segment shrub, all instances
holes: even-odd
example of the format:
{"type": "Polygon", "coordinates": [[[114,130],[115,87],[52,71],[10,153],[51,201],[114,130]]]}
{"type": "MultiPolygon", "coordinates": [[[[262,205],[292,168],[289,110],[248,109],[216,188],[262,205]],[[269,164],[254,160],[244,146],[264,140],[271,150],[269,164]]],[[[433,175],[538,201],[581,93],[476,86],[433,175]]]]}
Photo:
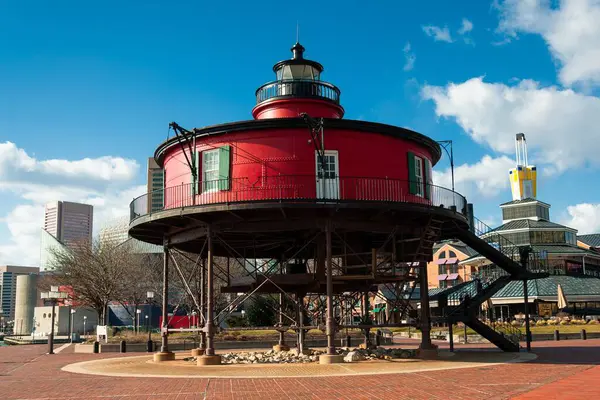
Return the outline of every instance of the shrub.
{"type": "Polygon", "coordinates": [[[545,320],[540,320],[536,322],[536,326],[545,326],[547,325],[545,320]]]}
{"type": "Polygon", "coordinates": [[[515,327],[521,326],[521,323],[518,321],[515,320],[511,322],[511,325],[515,327]]]}
{"type": "Polygon", "coordinates": [[[560,321],[560,325],[568,325],[571,323],[567,320],[562,320],[564,321],[560,321]]]}
{"type": "Polygon", "coordinates": [[[591,325],[596,325],[600,323],[598,320],[590,320],[589,323],[591,325]]]}
{"type": "Polygon", "coordinates": [[[232,335],[224,335],[223,338],[224,341],[235,341],[236,339],[236,337],[232,335]]]}
{"type": "Polygon", "coordinates": [[[548,326],[552,326],[557,325],[558,321],[556,320],[548,320],[547,323],[548,326]]]}

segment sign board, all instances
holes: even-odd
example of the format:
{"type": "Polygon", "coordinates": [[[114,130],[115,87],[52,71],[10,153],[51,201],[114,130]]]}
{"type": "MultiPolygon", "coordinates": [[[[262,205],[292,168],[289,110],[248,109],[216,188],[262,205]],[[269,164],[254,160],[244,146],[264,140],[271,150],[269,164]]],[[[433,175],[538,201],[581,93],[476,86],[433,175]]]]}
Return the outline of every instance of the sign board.
{"type": "Polygon", "coordinates": [[[552,314],[552,303],[538,303],[538,314],[539,316],[550,317],[552,314]]]}
{"type": "Polygon", "coordinates": [[[103,339],[106,344],[108,341],[107,326],[97,325],[97,341],[100,342],[101,342],[103,339]]]}

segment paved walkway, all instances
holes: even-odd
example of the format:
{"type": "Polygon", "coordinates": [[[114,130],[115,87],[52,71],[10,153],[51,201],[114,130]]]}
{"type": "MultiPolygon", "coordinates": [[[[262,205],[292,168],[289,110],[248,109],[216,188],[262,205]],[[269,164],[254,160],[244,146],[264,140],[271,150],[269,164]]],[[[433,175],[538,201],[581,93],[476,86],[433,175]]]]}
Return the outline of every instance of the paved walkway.
{"type": "MultiPolygon", "coordinates": [[[[120,357],[118,354],[75,354],[70,346],[56,355],[45,355],[46,346],[40,345],[5,347],[0,349],[0,398],[5,399],[188,399],[256,399],[266,400],[287,399],[493,399],[519,398],[568,399],[588,399],[600,397],[600,389],[597,384],[600,377],[600,340],[570,341],[533,343],[538,358],[527,363],[513,364],[491,364],[474,368],[381,375],[262,379],[226,378],[135,378],[74,374],[60,370],[64,365],[96,359],[120,357]]],[[[480,346],[455,346],[464,351],[480,346]]],[[[140,355],[132,353],[123,357],[140,355]]]]}

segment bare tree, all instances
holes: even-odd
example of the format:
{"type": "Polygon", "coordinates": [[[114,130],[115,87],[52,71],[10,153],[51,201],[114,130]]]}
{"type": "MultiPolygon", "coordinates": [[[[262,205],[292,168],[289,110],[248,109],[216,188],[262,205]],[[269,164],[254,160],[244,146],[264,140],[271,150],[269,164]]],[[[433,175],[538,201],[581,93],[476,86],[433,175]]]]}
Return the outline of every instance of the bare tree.
{"type": "Polygon", "coordinates": [[[91,243],[78,243],[68,248],[56,248],[51,250],[52,259],[51,263],[56,273],[54,279],[64,285],[70,286],[74,294],[74,300],[93,309],[98,313],[99,319],[106,325],[108,321],[107,307],[110,301],[121,299],[123,288],[123,283],[127,274],[127,266],[131,259],[131,255],[127,247],[105,241],[95,241],[91,243]]]}

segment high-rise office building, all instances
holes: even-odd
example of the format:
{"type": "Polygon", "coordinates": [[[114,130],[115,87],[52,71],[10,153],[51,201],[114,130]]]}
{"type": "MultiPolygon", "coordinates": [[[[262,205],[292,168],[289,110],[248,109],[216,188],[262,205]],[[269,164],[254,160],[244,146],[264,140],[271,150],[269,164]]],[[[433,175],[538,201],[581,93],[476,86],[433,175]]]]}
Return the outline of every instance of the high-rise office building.
{"type": "Polygon", "coordinates": [[[149,157],[148,160],[148,175],[147,182],[148,202],[147,206],[149,211],[161,210],[163,207],[163,203],[164,199],[162,190],[164,189],[164,170],[158,165],[153,157],[149,157]]]}
{"type": "Polygon", "coordinates": [[[118,245],[128,240],[129,219],[126,215],[122,217],[116,218],[106,222],[99,230],[99,239],[101,243],[105,243],[113,245],[118,245]]]}
{"type": "Polygon", "coordinates": [[[93,218],[93,206],[85,204],[62,201],[56,201],[46,204],[44,223],[44,230],[56,238],[58,241],[67,246],[71,246],[79,242],[85,241],[91,243],[92,238],[93,218]]]}
{"type": "Polygon", "coordinates": [[[40,269],[36,267],[16,266],[8,265],[6,266],[0,266],[0,307],[3,311],[3,316],[6,322],[7,321],[13,320],[15,315],[15,303],[17,288],[17,275],[38,274],[40,269]]]}
{"type": "Polygon", "coordinates": [[[52,265],[53,256],[53,252],[64,246],[69,247],[81,242],[91,243],[92,239],[93,219],[93,208],[91,205],[62,201],[56,201],[47,204],[45,209],[44,224],[42,229],[41,242],[40,270],[44,272],[52,270],[56,267],[52,265]]]}

